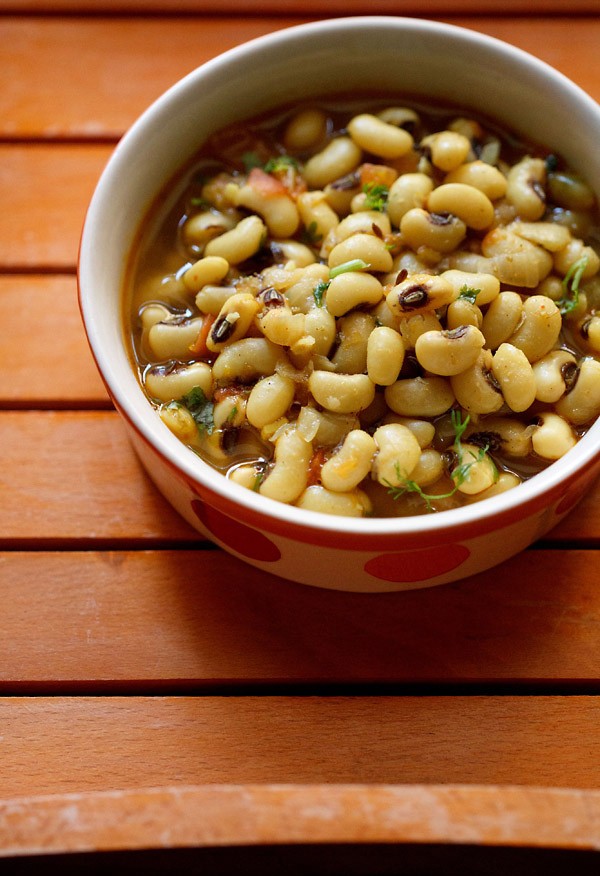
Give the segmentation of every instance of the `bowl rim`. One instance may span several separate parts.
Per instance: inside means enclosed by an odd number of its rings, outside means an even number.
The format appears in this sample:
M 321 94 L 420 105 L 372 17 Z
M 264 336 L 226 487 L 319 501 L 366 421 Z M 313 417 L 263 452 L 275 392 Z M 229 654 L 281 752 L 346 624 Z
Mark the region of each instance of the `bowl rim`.
M 400 16 L 382 15 L 333 18 L 299 24 L 256 37 L 215 56 L 188 73 L 168 88 L 137 117 L 115 147 L 99 179 L 87 209 L 80 240 L 77 275 L 79 305 L 90 349 L 108 392 L 120 413 L 150 446 L 190 481 L 215 493 L 225 502 L 241 506 L 253 515 L 279 521 L 293 531 L 296 527 L 350 535 L 422 535 L 474 526 L 478 529 L 492 518 L 520 518 L 528 516 L 532 505 L 538 506 L 544 497 L 575 479 L 600 456 L 600 420 L 596 421 L 574 447 L 567 454 L 512 490 L 471 504 L 445 511 L 402 517 L 378 517 L 356 518 L 325 514 L 278 502 L 234 483 L 188 448 L 162 424 L 139 386 L 139 398 L 133 398 L 123 387 L 108 357 L 94 317 L 100 306 L 93 293 L 93 278 L 88 275 L 89 251 L 93 244 L 95 223 L 100 222 L 105 204 L 104 193 L 110 180 L 126 171 L 128 161 L 138 139 L 148 127 L 154 127 L 156 117 L 208 75 L 226 71 L 231 64 L 242 65 L 257 52 L 308 38 L 315 34 L 363 29 L 401 28 L 421 34 L 448 35 L 515 62 L 521 67 L 550 78 L 555 85 L 567 90 L 572 98 L 587 104 L 600 117 L 600 107 L 583 89 L 559 71 L 533 55 L 500 39 L 450 23 Z

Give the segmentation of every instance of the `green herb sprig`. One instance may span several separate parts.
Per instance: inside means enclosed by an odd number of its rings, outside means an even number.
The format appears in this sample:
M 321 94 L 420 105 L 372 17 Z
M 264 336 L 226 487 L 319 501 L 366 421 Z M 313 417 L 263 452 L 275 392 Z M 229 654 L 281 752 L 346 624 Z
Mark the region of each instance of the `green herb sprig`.
M 562 281 L 563 296 L 556 302 L 562 316 L 570 314 L 576 309 L 579 303 L 580 285 L 581 280 L 588 263 L 588 256 L 584 255 L 575 261 L 568 270 Z
M 185 407 L 190 413 L 195 422 L 200 433 L 212 434 L 214 427 L 214 405 L 206 396 L 201 387 L 195 386 L 176 403 Z
M 395 466 L 398 483 L 394 485 L 387 482 L 388 492 L 395 501 L 407 493 L 417 493 L 424 502 L 428 511 L 434 511 L 433 502 L 452 497 L 466 480 L 473 465 L 483 461 L 489 448 L 488 443 L 482 447 L 475 458 L 470 450 L 469 455 L 474 458 L 470 461 L 465 461 L 464 456 L 465 452 L 462 443 L 462 439 L 470 420 L 469 414 L 463 421 L 460 411 L 454 409 L 451 413 L 451 421 L 455 436 L 453 448 L 459 462 L 449 474 L 454 483 L 452 490 L 441 494 L 426 494 L 415 481 L 403 476 L 398 462 Z M 497 480 L 498 473 L 494 465 L 495 473 L 495 480 Z
M 367 195 L 364 204 L 366 209 L 384 213 L 387 205 L 389 194 L 389 187 L 382 184 L 369 183 L 363 186 L 363 192 Z

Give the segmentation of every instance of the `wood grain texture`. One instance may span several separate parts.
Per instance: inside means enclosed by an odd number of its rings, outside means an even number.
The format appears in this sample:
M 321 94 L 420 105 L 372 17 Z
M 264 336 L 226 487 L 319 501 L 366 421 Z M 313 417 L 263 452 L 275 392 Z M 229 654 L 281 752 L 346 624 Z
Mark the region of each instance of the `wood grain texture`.
M 228 18 L 217 15 L 195 18 L 126 17 L 104 18 L 68 17 L 64 18 L 8 17 L 0 20 L 2 39 L 3 87 L 0 93 L 0 137 L 41 138 L 83 137 L 88 138 L 117 138 L 153 100 L 176 81 L 212 57 L 249 39 L 308 20 L 308 9 L 299 17 L 264 15 Z M 450 22 L 508 41 L 557 67 L 596 98 L 600 97 L 600 79 L 596 51 L 600 36 L 600 15 L 569 19 L 567 39 L 564 18 L 540 15 L 517 19 L 500 15 L 453 16 Z
M 85 541 L 113 539 L 115 548 L 120 540 L 155 539 L 198 541 L 199 537 L 162 498 L 142 469 L 130 445 L 117 414 L 96 412 L 66 413 L 50 411 L 36 412 L 0 412 L 0 443 L 3 447 L 5 466 L 0 474 L 0 493 L 12 498 L 0 508 L 0 537 L 5 543 L 14 539 L 25 539 L 32 543 L 49 540 Z
M 80 144 L 62 145 L 59 149 L 43 143 L 13 145 L 0 144 L 0 265 L 4 271 L 31 270 L 35 268 L 62 272 L 75 271 L 79 241 L 87 207 L 100 174 L 113 149 L 107 145 Z
M 290 689 L 317 691 L 320 685 L 377 684 L 455 684 L 543 686 L 595 685 L 600 671 L 600 606 L 595 553 L 587 551 L 529 551 L 491 571 L 445 587 L 375 597 L 322 590 L 291 583 L 257 570 L 220 551 L 119 551 L 0 553 L 0 586 L 4 604 L 0 621 L 0 693 L 9 691 L 114 689 L 116 684 L 129 692 L 171 689 L 201 691 L 248 689 L 248 685 L 288 685 Z
M 111 404 L 88 347 L 78 306 L 76 280 L 73 276 L 5 276 L 0 276 L 0 309 L 2 313 L 2 343 L 0 347 L 0 407 L 37 407 L 100 406 L 109 408 Z
M 225 697 L 66 697 L 0 698 L 2 797 L 125 789 L 133 787 L 219 783 L 487 784 L 502 784 L 597 789 L 600 783 L 600 703 L 597 697 Z
M 145 849 L 265 845 L 272 843 L 438 843 L 544 847 L 554 849 L 598 849 L 600 845 L 600 792 L 565 789 L 467 785 L 283 785 L 240 785 L 220 784 L 76 793 L 29 797 L 0 801 L 0 856 L 49 853 Z
M 10 13 L 34 13 L 39 12 L 68 13 L 159 13 L 182 13 L 230 15 L 266 14 L 281 15 L 283 9 L 286 14 L 315 15 L 329 15 L 392 14 L 396 15 L 469 14 L 527 15 L 548 13 L 557 15 L 589 13 L 597 12 L 596 0 L 571 0 L 567 7 L 562 0 L 486 0 L 483 10 L 481 0 L 401 0 L 334 0 L 286 0 L 283 5 L 281 0 L 4 0 L 3 9 Z

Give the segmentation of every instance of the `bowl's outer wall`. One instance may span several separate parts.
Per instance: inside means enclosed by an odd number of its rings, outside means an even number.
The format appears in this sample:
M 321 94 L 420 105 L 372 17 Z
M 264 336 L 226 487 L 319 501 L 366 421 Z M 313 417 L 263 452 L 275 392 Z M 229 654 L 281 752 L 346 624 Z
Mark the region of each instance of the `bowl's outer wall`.
M 380 17 L 345 19 L 291 28 L 241 46 L 193 71 L 146 111 L 119 144 L 102 177 L 90 205 L 81 242 L 79 274 L 81 308 L 92 351 L 113 398 L 136 432 L 190 477 L 222 497 L 226 493 L 237 498 L 240 516 L 258 504 L 267 515 L 273 512 L 271 501 L 231 484 L 191 454 L 156 420 L 131 366 L 123 331 L 122 290 L 127 262 L 141 220 L 165 185 L 198 149 L 209 134 L 230 123 L 280 105 L 283 94 L 286 103 L 325 93 L 392 92 L 401 95 L 425 96 L 489 115 L 521 134 L 558 152 L 600 192 L 600 109 L 587 95 L 559 74 L 519 50 L 477 33 L 437 23 Z M 280 507 L 273 513 L 288 521 L 290 540 L 303 519 L 314 525 L 313 513 Z M 529 490 L 555 485 L 562 461 L 520 488 L 524 500 Z M 320 518 L 322 530 L 351 532 L 356 521 Z M 595 457 L 594 435 L 588 435 L 576 450 L 586 465 Z M 412 520 L 402 522 L 402 529 L 451 527 L 451 523 Z M 468 509 L 451 513 L 473 520 L 496 512 L 481 508 L 478 516 Z M 524 542 L 513 537 L 514 554 L 539 534 L 534 526 Z M 389 521 L 367 521 L 364 528 L 395 526 Z M 494 507 L 515 501 L 501 496 Z M 498 561 L 491 550 L 489 566 Z

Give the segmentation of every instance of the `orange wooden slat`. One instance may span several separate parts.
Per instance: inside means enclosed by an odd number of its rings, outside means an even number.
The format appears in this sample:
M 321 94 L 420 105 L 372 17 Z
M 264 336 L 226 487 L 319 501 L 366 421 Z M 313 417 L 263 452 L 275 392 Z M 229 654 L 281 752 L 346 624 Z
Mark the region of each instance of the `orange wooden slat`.
M 597 683 L 600 673 L 600 604 L 594 551 L 528 551 L 491 571 L 445 587 L 379 596 L 333 592 L 294 584 L 255 569 L 221 551 L 41 552 L 0 554 L 0 588 L 3 606 L 0 622 L 0 692 L 39 690 L 46 684 L 59 690 L 125 687 L 131 691 L 152 689 L 211 690 L 215 685 L 226 691 L 257 683 L 298 685 L 384 683 L 477 684 Z
M 112 147 L 104 145 L 63 145 L 59 148 L 43 144 L 12 145 L 0 144 L 0 270 L 16 270 L 38 268 L 65 271 L 75 270 L 79 241 L 87 207 L 100 174 L 112 151 Z
M 290 785 L 251 785 L 214 784 L 25 797 L 0 802 L 0 856 L 143 849 L 330 843 L 441 843 L 564 849 L 596 849 L 600 841 L 600 792 L 569 789 L 468 785 Z
M 484 7 L 479 0 L 370 0 L 288 0 L 282 5 L 281 0 L 4 0 L 3 10 L 13 13 L 34 13 L 39 12 L 72 13 L 184 13 L 229 15 L 270 14 L 332 15 L 393 14 L 397 15 L 466 14 L 497 14 L 501 15 L 538 14 L 564 14 L 597 13 L 596 0 L 573 0 L 566 6 L 563 0 L 486 0 Z
M 11 500 L 0 508 L 0 538 L 4 543 L 19 544 L 31 539 L 58 540 L 147 539 L 195 541 L 199 536 L 171 508 L 155 489 L 133 452 L 118 414 L 111 412 L 2 411 L 0 415 L 0 440 L 4 464 L 0 474 L 0 495 L 10 495 Z M 596 485 L 583 506 L 574 510 L 568 523 L 560 523 L 547 538 L 553 542 L 597 540 L 600 534 L 600 505 L 597 500 L 600 485 Z
M 597 697 L 270 697 L 68 697 L 1 698 L 2 746 L 0 752 L 3 798 L 172 785 L 216 783 L 259 783 L 512 784 L 597 789 L 600 782 L 600 703 Z
M 0 60 L 3 72 L 3 87 L 0 91 L 0 137 L 118 137 L 151 102 L 178 79 L 212 57 L 244 41 L 306 20 L 306 11 L 303 18 L 260 16 L 229 18 L 220 16 L 196 17 L 35 18 L 31 17 L 0 19 Z M 600 99 L 600 72 L 595 51 L 600 39 L 600 16 L 562 18 L 542 15 L 513 18 L 500 15 L 453 16 L 452 22 L 505 40 L 536 55 L 572 78 L 594 97 Z
M 0 276 L 0 310 L 2 314 L 2 342 L 0 346 L 0 406 L 74 406 L 87 404 L 109 407 L 110 402 L 88 347 L 78 306 L 76 280 L 74 276 Z
M 82 539 L 86 541 L 102 539 L 180 539 L 194 542 L 200 538 L 161 497 L 139 464 L 116 413 L 108 412 L 67 413 L 27 412 L 0 412 L 0 439 L 4 464 L 0 479 L 0 495 L 11 497 L 0 509 L 0 537 L 5 543 L 14 539 Z

